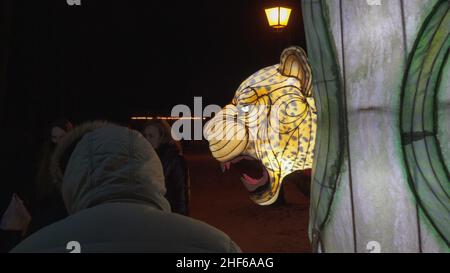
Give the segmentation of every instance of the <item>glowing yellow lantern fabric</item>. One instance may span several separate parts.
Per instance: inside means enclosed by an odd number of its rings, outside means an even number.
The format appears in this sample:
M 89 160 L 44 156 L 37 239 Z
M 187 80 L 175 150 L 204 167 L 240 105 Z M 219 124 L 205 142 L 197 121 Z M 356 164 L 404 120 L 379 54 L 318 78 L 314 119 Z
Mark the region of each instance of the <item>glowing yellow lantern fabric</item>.
M 242 83 L 236 92 L 231 104 L 227 105 L 208 122 L 205 127 L 205 135 L 209 142 L 210 149 L 214 157 L 223 164 L 224 169 L 229 169 L 230 165 L 239 163 L 244 160 L 259 163 L 263 170 L 262 177 L 256 178 L 244 173 L 241 180 L 250 192 L 251 199 L 261 205 L 269 205 L 276 201 L 283 178 L 296 171 L 312 168 L 317 118 L 314 100 L 312 96 L 311 69 L 304 51 L 298 47 L 290 47 L 281 54 L 281 63 L 263 69 L 252 75 Z
M 291 11 L 291 9 L 290 8 L 280 7 L 275 7 L 273 8 L 265 9 L 265 12 L 270 26 L 274 28 L 283 28 L 287 26 L 288 24 L 289 19 Z

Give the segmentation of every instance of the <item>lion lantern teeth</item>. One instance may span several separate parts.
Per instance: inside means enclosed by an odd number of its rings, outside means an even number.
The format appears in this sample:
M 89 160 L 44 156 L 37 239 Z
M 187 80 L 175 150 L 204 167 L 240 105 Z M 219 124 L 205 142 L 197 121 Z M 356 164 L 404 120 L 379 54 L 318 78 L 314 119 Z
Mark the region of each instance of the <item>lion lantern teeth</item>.
M 227 162 L 223 163 L 220 163 L 221 170 L 223 173 L 229 170 L 230 170 L 231 166 L 231 162 Z

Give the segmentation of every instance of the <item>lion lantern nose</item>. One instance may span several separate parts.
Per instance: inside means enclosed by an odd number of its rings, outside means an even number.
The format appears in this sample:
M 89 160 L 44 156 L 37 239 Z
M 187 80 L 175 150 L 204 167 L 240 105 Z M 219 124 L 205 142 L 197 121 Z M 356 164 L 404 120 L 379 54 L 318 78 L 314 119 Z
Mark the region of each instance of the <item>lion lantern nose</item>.
M 238 117 L 238 109 L 233 105 L 227 105 L 223 110 L 216 114 L 216 116 L 208 122 L 205 126 L 204 134 L 206 139 L 209 141 L 209 148 L 215 158 L 221 162 L 226 162 L 231 160 L 241 154 L 246 149 L 248 142 L 248 137 L 245 125 Z

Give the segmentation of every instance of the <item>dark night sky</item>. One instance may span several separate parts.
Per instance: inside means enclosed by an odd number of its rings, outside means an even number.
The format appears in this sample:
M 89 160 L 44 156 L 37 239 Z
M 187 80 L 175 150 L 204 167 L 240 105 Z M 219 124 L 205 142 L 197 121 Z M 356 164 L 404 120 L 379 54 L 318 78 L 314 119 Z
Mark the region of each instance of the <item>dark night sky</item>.
M 14 1 L 13 10 L 12 45 L 8 86 L 20 98 L 18 108 L 33 103 L 32 110 L 39 122 L 53 119 L 53 116 L 67 116 L 77 121 L 94 118 L 106 118 L 123 121 L 133 114 L 169 114 L 172 107 L 178 103 L 192 105 L 194 96 L 202 96 L 205 104 L 213 103 L 223 105 L 229 102 L 241 81 L 263 67 L 277 63 L 282 47 L 292 44 L 304 45 L 303 29 L 299 15 L 300 8 L 299 1 L 293 1 L 295 10 L 290 22 L 290 29 L 284 33 L 275 33 L 269 29 L 263 9 L 271 1 L 249 0 L 162 1 L 158 4 L 154 1 L 96 1 L 82 0 L 82 6 L 68 6 L 64 0 L 42 1 Z
M 78 123 L 87 120 L 99 118 L 126 123 L 131 115 L 152 114 L 167 115 L 175 104 L 193 104 L 193 96 L 203 96 L 203 104 L 218 104 L 222 106 L 230 101 L 236 89 L 244 79 L 261 68 L 277 63 L 282 49 L 290 44 L 305 45 L 300 13 L 300 1 L 290 1 L 294 8 L 287 31 L 280 33 L 272 32 L 268 26 L 263 8 L 272 1 L 253 0 L 154 1 L 82 0 L 82 6 L 68 6 L 65 0 L 3 0 L 0 21 L 2 60 L 0 70 L 0 121 L 3 133 L 1 137 L 1 152 L 4 158 L 9 158 L 7 164 L 2 164 L 2 173 L 11 172 L 15 174 L 15 183 L 9 184 L 15 190 L 32 182 L 35 164 L 44 138 L 48 132 L 46 126 L 54 119 L 64 116 Z M 2 185 L 3 190 L 9 187 L 7 183 Z

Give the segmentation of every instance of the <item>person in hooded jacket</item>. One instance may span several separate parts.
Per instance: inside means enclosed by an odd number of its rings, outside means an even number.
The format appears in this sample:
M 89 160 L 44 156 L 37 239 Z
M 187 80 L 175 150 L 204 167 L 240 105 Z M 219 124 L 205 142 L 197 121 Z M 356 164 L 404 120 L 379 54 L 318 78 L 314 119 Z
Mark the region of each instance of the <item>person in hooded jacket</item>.
M 167 190 L 165 195 L 171 206 L 172 211 L 184 215 L 188 215 L 189 201 L 189 173 L 186 161 L 182 153 L 182 149 L 180 143 L 174 140 L 171 134 L 171 127 L 165 120 L 152 120 L 144 124 L 142 132 L 144 136 L 150 143 L 155 150 L 162 164 L 165 180 L 165 185 Z
M 14 248 L 11 252 L 18 253 L 57 252 L 69 252 L 70 246 L 74 244 L 78 246 L 77 250 L 83 253 L 96 252 L 164 252 L 219 252 L 226 253 L 240 252 L 240 248 L 224 233 L 205 223 L 171 212 L 169 204 L 164 196 L 165 192 L 164 177 L 161 164 L 152 146 L 139 132 L 106 122 L 90 122 L 77 127 L 58 144 L 52 159 L 52 173 L 58 182 L 69 217 L 44 228 L 30 236 Z

